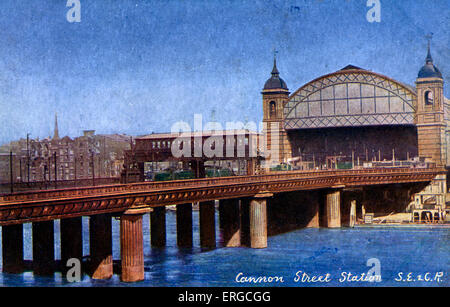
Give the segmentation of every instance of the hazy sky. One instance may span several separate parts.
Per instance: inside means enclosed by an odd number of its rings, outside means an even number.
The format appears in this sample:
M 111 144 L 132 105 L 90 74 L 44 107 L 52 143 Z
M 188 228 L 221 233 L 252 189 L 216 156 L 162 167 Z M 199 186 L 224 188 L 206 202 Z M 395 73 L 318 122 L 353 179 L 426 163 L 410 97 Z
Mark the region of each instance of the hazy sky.
M 446 82 L 445 95 L 450 98 L 450 0 L 381 0 L 381 23 L 368 23 L 366 0 L 247 0 L 164 0 L 155 1 L 133 0 L 81 0 L 81 23 L 68 23 L 66 0 L 27 1 L 21 0 L 0 0 L 0 144 L 25 136 L 30 131 L 32 138 L 53 135 L 54 113 L 58 113 L 60 135 L 78 136 L 86 129 L 94 129 L 98 133 L 124 133 L 133 135 L 169 131 L 173 123 L 182 119 L 192 124 L 194 113 L 201 113 L 206 121 L 215 109 L 215 118 L 221 122 L 246 120 L 259 122 L 262 117 L 261 90 L 272 69 L 274 47 L 278 50 L 278 69 L 292 92 L 313 79 L 351 64 L 383 74 L 412 85 L 426 57 L 426 34 L 433 31 L 432 55 Z

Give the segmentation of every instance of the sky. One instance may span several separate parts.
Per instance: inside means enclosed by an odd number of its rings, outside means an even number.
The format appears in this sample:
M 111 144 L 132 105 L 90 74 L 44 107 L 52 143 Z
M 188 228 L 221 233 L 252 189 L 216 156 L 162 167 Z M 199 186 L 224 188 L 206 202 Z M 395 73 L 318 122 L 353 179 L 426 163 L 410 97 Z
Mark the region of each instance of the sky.
M 370 23 L 365 17 L 370 8 L 365 0 L 140 0 L 81 0 L 81 22 L 69 22 L 66 15 L 71 8 L 66 6 L 67 0 L 26 1 L 22 0 L 1 0 L 0 8 L 0 144 L 26 137 L 29 132 L 32 138 L 53 136 L 54 116 L 58 113 L 59 135 L 74 137 L 81 135 L 83 130 L 95 130 L 98 134 L 121 133 L 137 135 L 169 131 L 175 122 L 184 121 L 192 125 L 195 114 L 202 114 L 204 123 L 212 118 L 224 125 L 230 121 L 252 121 L 258 123 L 262 120 L 262 102 L 261 91 L 272 70 L 274 48 L 277 52 L 277 66 L 291 93 L 317 77 L 336 71 L 350 64 L 380 73 L 413 86 L 419 69 L 424 65 L 427 48 L 426 34 L 433 33 L 432 54 L 435 65 L 443 72 L 446 97 L 450 98 L 450 0 L 381 0 L 381 21 Z

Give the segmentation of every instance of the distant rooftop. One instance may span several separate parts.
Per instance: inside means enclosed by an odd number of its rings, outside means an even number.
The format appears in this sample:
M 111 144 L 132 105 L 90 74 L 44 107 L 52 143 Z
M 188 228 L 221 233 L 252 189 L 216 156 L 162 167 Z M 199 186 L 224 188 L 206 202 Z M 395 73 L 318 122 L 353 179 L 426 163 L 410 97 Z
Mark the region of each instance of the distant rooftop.
M 186 137 L 200 137 L 198 136 L 209 137 L 215 135 L 259 135 L 258 132 L 245 129 L 235 129 L 233 130 L 215 130 L 201 131 L 178 133 L 155 133 L 136 138 L 137 140 L 152 139 L 166 139 L 177 138 L 181 136 Z

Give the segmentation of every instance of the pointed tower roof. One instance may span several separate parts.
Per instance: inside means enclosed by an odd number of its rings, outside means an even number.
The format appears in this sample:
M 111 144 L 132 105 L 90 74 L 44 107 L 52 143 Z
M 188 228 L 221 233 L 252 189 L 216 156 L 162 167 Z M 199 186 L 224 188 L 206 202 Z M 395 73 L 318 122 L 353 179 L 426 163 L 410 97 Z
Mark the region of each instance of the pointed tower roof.
M 264 86 L 264 90 L 279 89 L 288 90 L 287 86 L 284 80 L 283 79 L 279 77 L 279 72 L 277 68 L 276 61 L 276 56 L 274 53 L 274 63 L 273 68 L 271 74 L 271 78 L 267 80 Z
M 271 71 L 272 76 L 276 75 L 277 77 L 279 74 L 279 72 L 276 65 L 276 56 L 274 56 L 274 64 L 272 72 Z
M 53 139 L 59 139 L 58 123 L 57 120 L 57 113 L 55 113 L 55 121 L 54 134 Z
M 433 64 L 433 60 L 431 54 L 431 35 L 429 35 L 428 37 L 427 35 L 428 41 L 428 46 L 427 55 L 425 60 L 425 64 L 421 69 L 418 74 L 418 78 L 438 78 L 442 79 L 442 75 L 438 68 Z
M 426 60 L 426 64 L 433 64 L 433 60 L 431 55 L 430 46 L 430 41 L 428 44 L 428 50 Z

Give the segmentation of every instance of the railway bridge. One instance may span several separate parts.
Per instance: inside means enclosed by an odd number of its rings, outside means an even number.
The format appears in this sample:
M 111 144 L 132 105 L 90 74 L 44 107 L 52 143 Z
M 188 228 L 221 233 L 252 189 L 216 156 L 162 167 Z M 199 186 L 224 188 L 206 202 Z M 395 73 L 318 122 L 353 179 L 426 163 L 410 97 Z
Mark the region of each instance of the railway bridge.
M 215 214 L 215 201 L 219 201 L 219 222 L 223 246 L 232 247 L 247 245 L 253 248 L 267 248 L 268 220 L 267 212 L 271 202 L 283 194 L 298 191 L 306 191 L 318 196 L 301 205 L 308 207 L 308 227 L 341 227 L 342 194 L 346 191 L 378 186 L 396 186 L 404 184 L 429 184 L 436 176 L 447 173 L 444 168 L 429 167 L 425 168 L 393 168 L 278 172 L 256 175 L 197 179 L 161 182 L 147 182 L 23 192 L 0 195 L 0 224 L 2 228 L 3 272 L 19 273 L 24 271 L 23 246 L 23 223 L 32 223 L 33 258 L 33 273 L 43 275 L 52 274 L 54 270 L 54 220 L 60 219 L 61 249 L 61 260 L 63 264 L 70 258 L 82 259 L 82 216 L 89 216 L 90 255 L 89 270 L 93 279 L 108 279 L 113 273 L 111 221 L 113 217 L 120 219 L 121 279 L 127 282 L 144 280 L 144 264 L 142 219 L 145 214 L 150 213 L 151 246 L 160 247 L 166 246 L 166 205 L 176 205 L 177 243 L 180 248 L 191 248 L 193 243 L 192 218 L 192 203 L 199 203 L 200 246 L 208 249 L 216 247 Z M 294 206 L 300 206 L 294 198 Z
M 32 223 L 33 269 L 35 274 L 51 274 L 54 269 L 54 220 L 60 219 L 61 249 L 62 264 L 71 258 L 82 259 L 82 216 L 89 216 L 90 270 L 93 279 L 109 279 L 113 274 L 111 218 L 120 218 L 121 279 L 127 283 L 144 279 L 144 262 L 142 221 L 145 214 L 150 213 L 151 246 L 162 247 L 166 245 L 166 206 L 176 205 L 177 241 L 178 247 L 189 248 L 193 245 L 192 217 L 193 203 L 199 203 L 200 242 L 201 248 L 216 248 L 215 203 L 219 200 L 219 221 L 222 244 L 227 247 L 248 246 L 255 248 L 267 248 L 267 236 L 289 224 L 303 217 L 302 225 L 308 227 L 341 227 L 344 215 L 359 202 L 362 209 L 368 199 L 376 205 L 377 212 L 388 206 L 386 194 L 393 193 L 390 211 L 402 212 L 406 207 L 394 207 L 399 203 L 413 201 L 418 210 L 431 205 L 437 210 L 446 210 L 447 170 L 450 166 L 450 116 L 450 101 L 444 97 L 444 78 L 433 62 L 429 44 L 427 57 L 417 76 L 415 86 L 410 86 L 383 75 L 351 65 L 308 82 L 291 94 L 277 67 L 275 57 L 271 77 L 266 82 L 262 91 L 263 127 L 261 134 L 240 128 L 217 135 L 217 131 L 187 132 L 183 134 L 153 134 L 138 138 L 125 156 L 122 184 L 23 192 L 0 195 L 0 225 L 2 229 L 3 271 L 13 273 L 24 271 L 23 246 L 23 223 Z M 197 179 L 162 182 L 145 182 L 145 164 L 162 161 L 177 162 L 192 171 Z M 247 175 L 206 179 L 205 162 L 228 160 L 239 166 L 244 163 Z M 295 171 L 273 172 L 290 163 Z M 426 204 L 434 197 L 434 205 Z M 369 190 L 377 192 L 367 196 Z

